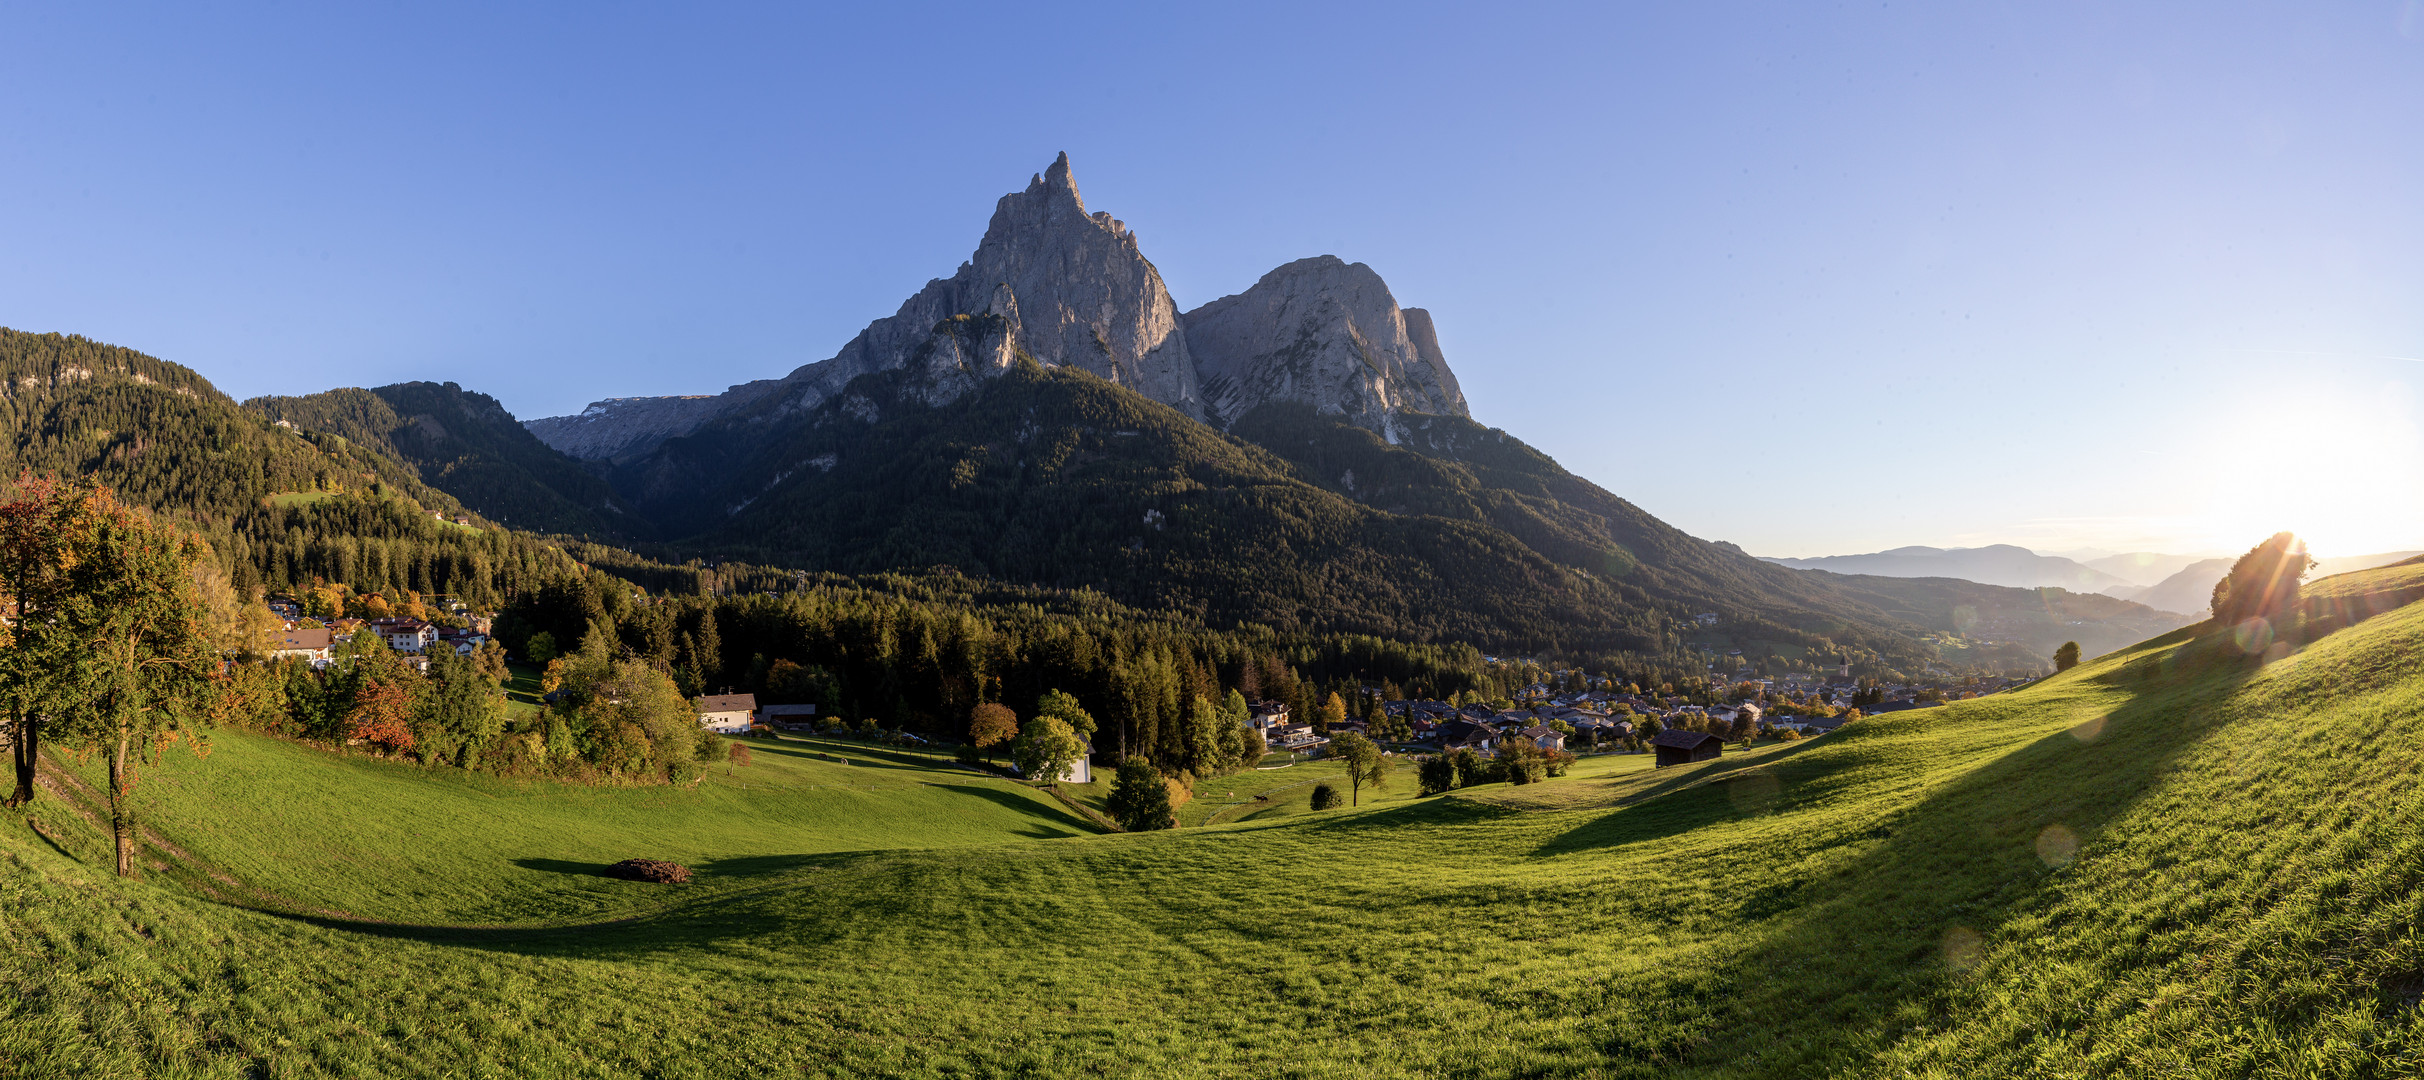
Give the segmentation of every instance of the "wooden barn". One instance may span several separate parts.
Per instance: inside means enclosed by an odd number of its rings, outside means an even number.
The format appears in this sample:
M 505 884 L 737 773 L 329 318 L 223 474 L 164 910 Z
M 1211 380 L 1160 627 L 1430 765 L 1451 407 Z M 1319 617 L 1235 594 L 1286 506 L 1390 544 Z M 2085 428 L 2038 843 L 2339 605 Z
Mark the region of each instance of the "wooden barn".
M 1723 741 L 1718 737 L 1709 733 L 1680 729 L 1668 729 L 1660 732 L 1652 741 L 1656 757 L 1656 768 L 1713 760 L 1721 756 Z

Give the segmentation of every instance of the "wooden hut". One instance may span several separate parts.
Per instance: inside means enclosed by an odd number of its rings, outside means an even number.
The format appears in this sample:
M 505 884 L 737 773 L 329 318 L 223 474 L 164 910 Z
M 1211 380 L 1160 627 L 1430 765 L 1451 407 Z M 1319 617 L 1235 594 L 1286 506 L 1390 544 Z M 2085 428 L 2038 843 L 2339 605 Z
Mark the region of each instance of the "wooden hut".
M 1660 732 L 1651 742 L 1656 756 L 1655 765 L 1661 767 L 1713 760 L 1721 756 L 1723 742 L 1719 737 L 1708 733 L 1683 729 L 1668 729 Z

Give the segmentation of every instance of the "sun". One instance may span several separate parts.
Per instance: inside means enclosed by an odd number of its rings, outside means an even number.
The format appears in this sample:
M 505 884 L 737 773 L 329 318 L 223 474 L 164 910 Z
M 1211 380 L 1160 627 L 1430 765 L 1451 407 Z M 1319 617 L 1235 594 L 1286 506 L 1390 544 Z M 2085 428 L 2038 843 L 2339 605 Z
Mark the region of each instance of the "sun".
M 2419 425 L 2415 397 L 2403 383 L 2394 382 L 2365 395 L 2326 385 L 2285 387 L 2266 396 L 2246 395 L 2220 419 L 2226 430 L 2213 441 L 2212 452 L 2198 455 L 2193 479 L 2206 546 L 2219 551 L 2239 552 L 2277 531 L 2294 531 L 2325 558 L 2424 547 L 2424 425 Z

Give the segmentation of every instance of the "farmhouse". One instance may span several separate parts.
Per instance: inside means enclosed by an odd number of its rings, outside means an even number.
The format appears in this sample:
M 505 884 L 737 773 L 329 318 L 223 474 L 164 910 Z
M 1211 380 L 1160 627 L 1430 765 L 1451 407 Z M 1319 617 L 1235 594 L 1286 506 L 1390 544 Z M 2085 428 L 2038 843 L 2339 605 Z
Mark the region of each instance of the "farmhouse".
M 1442 726 L 1440 736 L 1441 750 L 1470 749 L 1484 753 L 1490 752 L 1499 737 L 1495 730 L 1486 725 L 1466 720 L 1458 720 Z
M 1536 724 L 1523 730 L 1520 734 L 1525 738 L 1529 739 L 1542 750 L 1563 751 L 1565 744 L 1565 734 L 1545 725 Z
M 1651 742 L 1655 750 L 1657 767 L 1686 764 L 1716 759 L 1722 755 L 1722 740 L 1712 734 L 1684 729 L 1669 729 L 1660 732 Z
M 746 734 L 752 726 L 756 705 L 753 694 L 706 695 L 698 700 L 701 726 L 709 730 L 724 734 Z
M 785 732 L 812 731 L 815 726 L 816 705 L 811 704 L 769 704 L 759 710 L 760 719 L 768 726 L 776 730 Z

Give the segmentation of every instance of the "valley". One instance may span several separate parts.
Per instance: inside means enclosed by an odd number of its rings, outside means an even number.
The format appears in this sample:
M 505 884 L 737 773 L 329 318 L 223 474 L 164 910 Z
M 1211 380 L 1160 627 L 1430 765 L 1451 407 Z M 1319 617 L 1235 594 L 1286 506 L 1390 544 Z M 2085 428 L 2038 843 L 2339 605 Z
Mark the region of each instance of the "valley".
M 833 745 L 847 766 L 779 747 L 694 789 L 590 794 L 483 788 L 365 762 L 253 771 L 291 748 L 223 736 L 246 801 L 429 828 L 416 858 L 482 886 L 438 897 L 359 825 L 266 829 L 165 812 L 216 784 L 217 759 L 168 765 L 149 789 L 165 839 L 259 891 L 350 914 L 219 903 L 171 885 L 112 882 L 84 863 L 100 836 L 59 802 L 0 842 L 9 870 L 0 924 L 19 945 L 0 1056 L 19 1074 L 73 1059 L 90 1075 L 377 1071 L 387 1075 L 701 1073 L 748 1067 L 901 1075 L 1051 1071 L 1412 1075 L 1586 1070 L 1609 1075 L 2026 1074 L 2195 1071 L 2295 1057 L 2351 1072 L 2413 1052 L 2416 1014 L 2391 1011 L 2416 958 L 2405 926 L 2423 873 L 2400 767 L 2415 756 L 2424 620 L 2411 566 L 2318 583 L 2318 601 L 2395 606 L 2258 666 L 2221 633 L 2182 631 L 2115 653 L 2023 691 L 1870 721 L 1745 762 L 1705 765 L 1646 797 L 1515 808 L 1472 793 L 1156 835 L 1035 837 L 1021 830 L 1082 833 L 1047 804 L 952 791 L 981 785 L 937 767 Z M 691 852 L 709 873 L 687 886 L 636 886 L 592 877 L 603 860 L 637 850 Z M 548 816 L 508 832 L 441 826 L 514 803 Z M 1544 795 L 1598 783 L 1577 775 L 1537 786 Z

